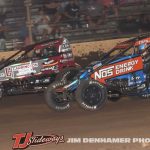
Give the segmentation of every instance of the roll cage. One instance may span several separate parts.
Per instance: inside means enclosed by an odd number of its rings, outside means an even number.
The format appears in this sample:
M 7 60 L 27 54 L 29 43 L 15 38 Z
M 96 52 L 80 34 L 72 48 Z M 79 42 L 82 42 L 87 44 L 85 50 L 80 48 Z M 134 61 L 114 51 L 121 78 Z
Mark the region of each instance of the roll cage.
M 33 44 L 23 47 L 11 56 L 6 59 L 1 63 L 0 64 L 0 70 L 1 70 L 6 67 L 12 64 L 13 63 L 15 63 L 17 61 L 23 60 L 27 54 L 34 50 L 34 48 L 38 47 L 38 45 L 40 50 L 40 45 L 44 44 L 47 43 L 45 44 L 57 41 L 60 42 L 57 40 L 63 40 L 61 39 L 51 39 L 49 40 L 44 41 L 37 43 Z M 43 49 L 42 47 L 41 50 Z M 33 54 L 34 56 L 34 53 Z
M 145 34 L 134 38 L 132 38 L 126 41 L 122 42 L 118 44 L 107 53 L 100 59 L 104 62 L 103 65 L 103 66 L 106 65 L 122 56 L 126 56 L 124 54 L 130 50 L 132 47 L 134 51 L 133 52 L 131 56 L 134 55 L 139 55 L 140 53 L 138 49 L 138 47 L 141 43 L 142 45 L 142 41 L 148 43 L 150 43 L 150 34 Z M 110 55 L 114 52 L 117 51 L 116 55 L 112 56 Z

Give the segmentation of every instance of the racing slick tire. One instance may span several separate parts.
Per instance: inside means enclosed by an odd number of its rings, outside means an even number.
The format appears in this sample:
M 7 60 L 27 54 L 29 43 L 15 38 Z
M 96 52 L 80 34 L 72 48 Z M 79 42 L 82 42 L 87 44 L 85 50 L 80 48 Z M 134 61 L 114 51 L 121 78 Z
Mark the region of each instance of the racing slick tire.
M 82 80 L 80 84 L 75 93 L 76 99 L 76 100 L 83 109 L 84 107 L 84 109 L 93 111 L 101 109 L 105 104 L 107 100 L 107 91 L 105 87 L 105 86 L 98 82 L 94 80 Z
M 45 92 L 45 99 L 48 106 L 54 110 L 58 111 L 62 111 L 67 110 L 70 108 L 70 104 L 69 100 L 63 99 L 63 92 L 57 92 L 56 89 L 59 88 L 63 87 L 64 85 L 64 83 L 60 81 L 56 81 L 54 82 L 48 86 Z
M 69 68 L 64 68 L 56 77 L 56 81 L 61 81 L 65 83 L 65 84 L 69 82 L 79 73 L 80 69 L 79 67 L 74 68 L 76 67 L 67 67 Z

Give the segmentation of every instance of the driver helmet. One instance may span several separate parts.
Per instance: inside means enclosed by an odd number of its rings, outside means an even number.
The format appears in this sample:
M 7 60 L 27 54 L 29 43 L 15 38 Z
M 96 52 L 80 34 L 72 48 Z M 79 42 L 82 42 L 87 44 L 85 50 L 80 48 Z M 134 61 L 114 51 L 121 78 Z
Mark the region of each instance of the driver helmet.
M 139 48 L 139 52 L 141 52 L 148 46 L 146 45 L 148 44 L 144 43 L 140 45 Z
M 41 49 L 35 49 L 34 53 L 36 57 L 41 57 L 42 54 Z

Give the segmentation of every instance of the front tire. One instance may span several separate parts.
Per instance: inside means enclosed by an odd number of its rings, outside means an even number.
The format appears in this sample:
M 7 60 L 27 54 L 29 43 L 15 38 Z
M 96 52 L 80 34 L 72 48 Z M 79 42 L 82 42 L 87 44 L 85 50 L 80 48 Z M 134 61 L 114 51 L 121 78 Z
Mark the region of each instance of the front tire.
M 45 93 L 45 98 L 46 102 L 50 108 L 54 109 L 52 110 L 61 111 L 68 110 L 70 108 L 70 104 L 69 99 L 65 99 L 65 101 L 63 97 L 63 92 L 57 92 L 58 87 L 59 88 L 62 88 L 64 85 L 64 83 L 60 81 L 56 81 L 49 85 Z
M 90 110 L 92 111 L 101 109 L 103 107 L 107 100 L 107 91 L 105 87 L 106 86 L 104 86 L 100 83 L 94 80 L 82 80 L 75 94 L 76 96 L 76 100 L 82 108 L 87 109 L 85 110 Z

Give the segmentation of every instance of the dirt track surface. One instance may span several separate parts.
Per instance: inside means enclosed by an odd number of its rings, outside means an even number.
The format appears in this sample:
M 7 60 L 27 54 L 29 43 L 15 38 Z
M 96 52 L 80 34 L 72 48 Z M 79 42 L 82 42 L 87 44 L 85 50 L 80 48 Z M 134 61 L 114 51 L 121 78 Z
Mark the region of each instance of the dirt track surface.
M 136 98 L 122 98 L 119 102 L 115 103 L 109 102 L 102 110 L 95 112 L 90 112 L 82 110 L 78 105 L 74 102 L 71 110 L 66 112 L 60 113 L 50 110 L 47 106 L 44 101 L 43 95 L 26 95 L 22 96 L 7 97 L 2 100 L 0 106 L 0 150 L 11 150 L 14 142 L 11 136 L 17 133 L 28 132 L 34 131 L 34 135 L 46 135 L 54 133 L 60 135 L 64 135 L 66 140 L 69 137 L 127 137 L 146 137 L 150 138 L 150 101 L 141 100 Z M 141 144 L 61 144 L 55 145 L 54 143 L 50 143 L 45 145 L 31 146 L 26 149 L 29 150 L 123 150 L 135 150 L 150 149 L 150 146 L 143 148 Z

